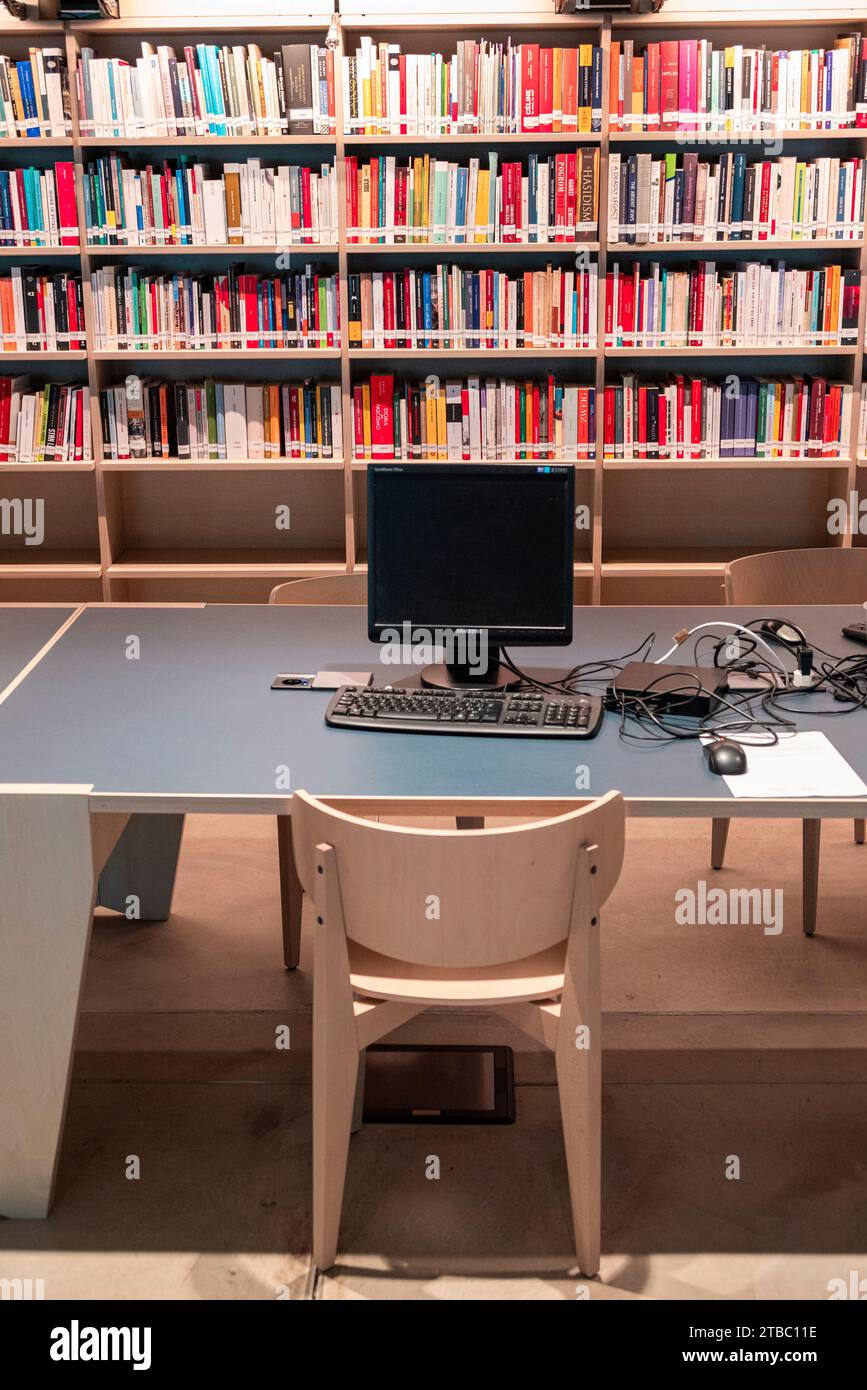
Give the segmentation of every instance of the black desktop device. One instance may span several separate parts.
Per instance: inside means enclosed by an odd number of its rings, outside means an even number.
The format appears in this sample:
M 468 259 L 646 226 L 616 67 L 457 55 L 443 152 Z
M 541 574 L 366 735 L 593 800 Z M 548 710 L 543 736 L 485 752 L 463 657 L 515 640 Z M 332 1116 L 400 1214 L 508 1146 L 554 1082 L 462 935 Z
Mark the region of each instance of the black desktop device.
M 368 634 L 373 642 L 394 640 L 394 634 L 406 634 L 405 641 L 419 642 L 432 633 L 430 645 L 441 646 L 436 635 L 447 634 L 446 662 L 420 671 L 421 685 L 455 689 L 508 687 L 520 678 L 499 663 L 502 645 L 568 645 L 572 637 L 574 531 L 574 471 L 570 466 L 418 463 L 372 463 L 368 469 Z
M 727 688 L 727 675 L 724 669 L 633 661 L 625 665 L 608 687 L 607 705 L 613 709 L 628 709 L 639 702 L 655 712 L 702 719 L 712 713 Z

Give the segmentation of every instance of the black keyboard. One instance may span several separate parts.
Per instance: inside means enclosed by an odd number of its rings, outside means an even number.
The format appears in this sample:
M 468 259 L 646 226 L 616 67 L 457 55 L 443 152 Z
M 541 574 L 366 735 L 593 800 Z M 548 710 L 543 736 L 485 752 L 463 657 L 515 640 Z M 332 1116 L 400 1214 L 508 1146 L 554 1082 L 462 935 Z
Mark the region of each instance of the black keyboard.
M 495 692 L 424 689 L 380 689 L 344 686 L 334 695 L 326 712 L 326 723 L 334 727 L 388 731 L 510 736 L 593 738 L 597 733 L 604 717 L 601 697 L 584 695 L 557 695 L 537 691 Z

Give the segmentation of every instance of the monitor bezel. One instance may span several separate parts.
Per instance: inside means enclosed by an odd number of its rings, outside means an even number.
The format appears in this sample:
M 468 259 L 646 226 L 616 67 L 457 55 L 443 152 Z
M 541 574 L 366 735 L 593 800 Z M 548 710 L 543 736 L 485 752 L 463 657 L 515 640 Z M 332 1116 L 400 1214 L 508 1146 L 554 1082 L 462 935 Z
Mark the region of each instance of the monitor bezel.
M 374 611 L 376 592 L 374 578 L 377 521 L 376 480 L 382 476 L 408 473 L 430 477 L 461 476 L 478 476 L 489 480 L 518 475 L 537 477 L 555 475 L 565 480 L 566 490 L 563 540 L 564 556 L 563 625 L 549 629 L 502 626 L 485 628 L 491 646 L 562 646 L 570 644 L 573 637 L 575 521 L 575 469 L 568 464 L 523 463 L 518 464 L 434 462 L 422 462 L 383 460 L 369 463 L 367 471 L 368 609 L 368 638 L 378 642 L 383 634 L 395 631 L 395 622 L 379 620 Z M 457 632 L 473 630 L 439 621 L 438 628 Z

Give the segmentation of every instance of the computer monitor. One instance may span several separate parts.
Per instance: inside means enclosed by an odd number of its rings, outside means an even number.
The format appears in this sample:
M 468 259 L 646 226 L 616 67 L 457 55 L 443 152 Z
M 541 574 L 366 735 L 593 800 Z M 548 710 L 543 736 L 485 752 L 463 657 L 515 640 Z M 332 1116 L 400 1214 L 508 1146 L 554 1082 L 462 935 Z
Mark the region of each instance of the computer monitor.
M 368 631 L 372 641 L 424 642 L 426 633 L 434 645 L 445 646 L 446 663 L 422 670 L 421 682 L 428 685 L 501 687 L 516 682 L 513 674 L 499 664 L 499 648 L 506 645 L 567 645 L 572 639 L 574 523 L 574 471 L 570 466 L 412 463 L 372 463 L 368 469 Z

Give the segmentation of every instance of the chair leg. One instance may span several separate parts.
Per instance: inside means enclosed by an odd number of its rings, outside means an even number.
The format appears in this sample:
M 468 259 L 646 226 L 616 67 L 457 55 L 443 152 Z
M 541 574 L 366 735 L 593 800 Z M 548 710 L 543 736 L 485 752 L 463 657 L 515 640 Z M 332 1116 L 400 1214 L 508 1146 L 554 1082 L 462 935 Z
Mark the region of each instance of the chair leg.
M 803 820 L 803 930 L 806 935 L 811 936 L 815 933 L 817 921 L 821 828 L 821 820 L 816 818 Z
M 867 820 L 863 819 L 855 819 L 854 824 L 854 835 L 855 843 L 860 844 L 864 844 L 867 837 Z
M 317 1035 L 314 1039 L 313 1079 L 313 1262 L 318 1269 L 325 1270 L 335 1265 L 350 1140 L 355 1105 L 359 1062 L 359 1053 L 354 1049 L 341 1050 Z
M 599 1271 L 601 1244 L 601 1021 L 598 925 L 579 928 L 582 938 L 578 944 L 578 968 L 568 974 L 565 982 L 555 1049 L 555 1061 L 569 1183 L 576 1251 L 581 1272 L 586 1277 L 594 1277 Z M 576 1046 L 577 1030 L 585 1025 L 590 1046 Z
M 299 963 L 300 955 L 303 891 L 295 866 L 292 836 L 291 816 L 277 816 L 278 855 L 284 962 L 285 969 L 296 969 Z
M 712 825 L 711 865 L 714 870 L 723 868 L 730 823 L 730 818 L 713 818 Z

